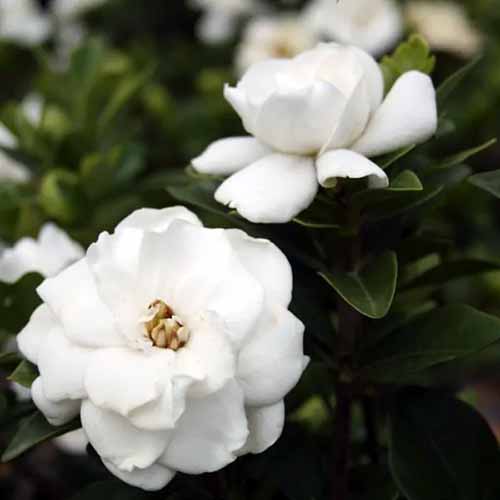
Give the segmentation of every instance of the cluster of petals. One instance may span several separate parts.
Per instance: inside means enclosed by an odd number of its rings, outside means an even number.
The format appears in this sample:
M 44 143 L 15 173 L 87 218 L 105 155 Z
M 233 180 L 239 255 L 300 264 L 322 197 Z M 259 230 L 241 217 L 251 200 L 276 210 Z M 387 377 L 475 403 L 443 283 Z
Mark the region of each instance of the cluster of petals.
M 223 94 L 240 116 L 244 127 L 251 136 L 226 138 L 212 144 L 191 163 L 198 172 L 216 175 L 231 175 L 220 186 L 214 195 L 217 201 L 238 211 L 241 216 L 255 223 L 287 223 L 312 203 L 320 186 L 332 187 L 338 178 L 368 178 L 370 188 L 385 188 L 389 183 L 386 173 L 369 158 L 428 140 L 437 129 L 437 113 L 435 89 L 429 76 L 417 71 L 410 71 L 400 76 L 384 99 L 384 80 L 380 67 L 370 55 L 358 48 L 332 44 L 322 44 L 291 59 L 273 59 L 254 64 L 244 75 L 236 87 L 226 86 Z
M 113 234 L 102 233 L 83 258 L 53 277 L 44 281 L 37 291 L 43 301 L 17 338 L 21 352 L 38 367 L 40 375 L 32 385 L 33 400 L 51 424 L 60 425 L 79 415 L 87 438 L 111 472 L 130 484 L 150 490 L 160 489 L 169 482 L 177 471 L 193 474 L 215 471 L 229 464 L 242 454 L 263 452 L 278 439 L 284 424 L 284 397 L 298 381 L 309 360 L 303 353 L 303 325 L 288 309 L 292 291 L 292 271 L 284 254 L 269 241 L 251 238 L 241 231 L 204 228 L 196 216 L 182 206 L 162 210 L 142 209 L 133 213 L 118 225 Z M 190 333 L 187 343 L 179 349 L 157 347 L 146 334 L 144 322 L 148 320 L 148 306 L 159 300 L 168 305 Z

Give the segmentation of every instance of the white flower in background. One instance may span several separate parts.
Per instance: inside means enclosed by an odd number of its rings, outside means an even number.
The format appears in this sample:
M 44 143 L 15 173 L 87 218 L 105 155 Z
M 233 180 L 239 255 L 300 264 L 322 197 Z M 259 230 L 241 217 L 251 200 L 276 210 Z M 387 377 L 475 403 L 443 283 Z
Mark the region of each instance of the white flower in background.
M 244 31 L 243 36 L 236 53 L 236 66 L 238 71 L 241 75 L 253 64 L 271 58 L 287 58 L 292 57 L 316 45 L 318 40 L 315 35 L 299 17 L 291 15 L 272 17 L 258 17 L 248 23 Z
M 437 126 L 436 96 L 431 79 L 422 73 L 413 70 L 402 75 L 384 99 L 384 83 L 381 70 L 373 58 L 358 48 L 333 44 L 323 44 L 292 59 L 273 59 L 253 65 L 235 87 L 225 86 L 225 96 L 242 119 L 244 127 L 253 136 L 222 139 L 210 145 L 202 155 L 191 162 L 198 172 L 220 175 L 231 175 L 215 192 L 215 200 L 236 210 L 251 222 L 272 223 L 287 222 L 311 204 L 320 185 L 331 188 L 339 177 L 360 178 L 368 177 L 370 187 L 387 188 L 388 180 L 385 172 L 367 158 L 384 154 L 409 145 L 423 142 L 433 135 Z
M 51 6 L 51 10 L 60 22 L 74 20 L 91 10 L 103 5 L 108 0 L 53 0 Z
M 289 263 L 277 247 L 267 240 L 255 239 L 238 230 L 205 229 L 195 215 L 182 206 L 162 210 L 144 209 L 136 211 L 118 225 L 114 234 L 102 233 L 85 257 L 39 287 L 38 291 L 44 303 L 33 314 L 28 324 L 17 337 L 23 355 L 38 366 L 41 375 L 32 385 L 33 400 L 53 425 L 62 424 L 80 414 L 83 428 L 90 442 L 111 472 L 128 483 L 150 490 L 161 489 L 178 471 L 195 474 L 219 470 L 244 453 L 261 453 L 278 439 L 284 424 L 284 397 L 297 382 L 307 363 L 302 344 L 304 326 L 288 309 L 292 291 L 292 275 Z
M 192 0 L 191 2 L 194 7 L 204 11 L 197 27 L 197 33 L 199 38 L 206 43 L 211 44 L 223 43 L 229 39 L 234 35 L 238 23 L 241 18 L 255 13 L 258 9 L 258 4 L 256 0 Z
M 408 23 L 425 37 L 431 48 L 456 54 L 463 57 L 470 57 L 480 51 L 483 43 L 483 38 L 481 34 L 474 26 L 468 18 L 464 7 L 457 3 L 449 1 L 412 1 L 407 4 L 405 13 Z
M 66 233 L 50 222 L 42 227 L 36 240 L 28 237 L 22 238 L 11 248 L 5 249 L 0 252 L 0 281 L 8 283 L 14 283 L 24 275 L 31 272 L 37 272 L 46 277 L 53 276 L 73 262 L 81 258 L 84 252 L 80 245 L 68 237 Z
M 45 41 L 50 36 L 52 29 L 52 24 L 49 16 L 43 13 L 36 0 L 0 0 L 0 40 L 6 40 L 29 46 L 37 45 Z
M 403 16 L 396 2 L 392 0 L 315 0 L 304 10 L 304 23 L 308 25 L 319 34 L 330 40 L 359 47 L 373 55 L 381 55 L 395 45 L 403 33 L 404 29 Z

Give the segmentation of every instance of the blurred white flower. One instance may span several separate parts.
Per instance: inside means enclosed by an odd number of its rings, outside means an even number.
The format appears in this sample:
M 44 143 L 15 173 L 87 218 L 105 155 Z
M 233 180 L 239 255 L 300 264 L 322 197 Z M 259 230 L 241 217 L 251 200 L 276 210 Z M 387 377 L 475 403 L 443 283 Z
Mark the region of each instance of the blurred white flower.
M 74 20 L 89 11 L 104 4 L 108 0 L 53 0 L 51 6 L 51 10 L 59 21 L 61 22 Z
M 373 55 L 380 55 L 393 47 L 401 36 L 404 30 L 403 16 L 396 2 L 392 0 L 315 0 L 304 10 L 304 22 L 319 34 L 330 40 L 359 47 Z
M 0 0 L 0 39 L 11 41 L 23 45 L 32 46 L 37 45 L 43 42 L 49 37 L 52 30 L 52 24 L 49 16 L 43 13 L 36 0 Z
M 203 13 L 197 27 L 197 33 L 199 38 L 206 43 L 211 44 L 223 43 L 233 36 L 237 27 L 238 22 L 242 17 L 253 14 L 258 11 L 259 7 L 257 0 L 191 0 L 192 5 L 196 8 L 201 9 Z
M 285 15 L 272 17 L 258 17 L 248 23 L 244 31 L 243 36 L 236 53 L 236 68 L 241 75 L 253 64 L 267 59 L 274 58 L 292 57 L 314 46 L 318 40 L 315 35 L 299 17 L 292 15 Z
M 90 442 L 111 472 L 128 483 L 149 490 L 161 489 L 178 471 L 195 474 L 218 470 L 233 461 L 241 454 L 262 452 L 278 439 L 284 424 L 284 397 L 298 381 L 308 361 L 303 354 L 303 324 L 288 311 L 292 290 L 291 268 L 285 256 L 270 241 L 251 238 L 240 230 L 204 229 L 196 216 L 181 206 L 162 210 L 144 209 L 136 211 L 118 225 L 114 234 L 103 233 L 82 259 L 39 287 L 38 292 L 44 302 L 33 314 L 28 324 L 17 337 L 22 354 L 39 367 L 40 375 L 32 386 L 33 400 L 53 425 L 62 424 L 80 414 L 83 427 Z
M 37 272 L 46 277 L 53 276 L 73 262 L 81 258 L 84 252 L 80 245 L 68 237 L 66 233 L 50 222 L 41 228 L 37 239 L 26 237 L 21 239 L 11 248 L 4 249 L 0 254 L 0 282 L 13 283 L 26 274 L 32 272 Z
M 215 192 L 216 200 L 236 210 L 249 221 L 265 223 L 282 223 L 292 219 L 312 202 L 320 185 L 331 188 L 338 177 L 369 178 L 369 184 L 376 188 L 385 187 L 389 184 L 385 172 L 367 158 L 384 154 L 412 144 L 424 142 L 434 134 L 437 126 L 437 116 L 435 92 L 431 79 L 422 73 L 413 70 L 402 75 L 384 99 L 384 83 L 381 70 L 373 58 L 361 49 L 333 44 L 323 44 L 292 59 L 273 59 L 253 65 L 235 87 L 225 86 L 225 96 L 242 119 L 244 127 L 254 137 L 236 137 L 219 140 L 209 146 L 202 155 L 191 161 L 198 172 L 220 175 L 231 175 Z
M 464 6 L 454 2 L 453 1 L 412 1 L 407 4 L 405 13 L 408 23 L 423 35 L 433 49 L 453 53 L 463 57 L 470 57 L 480 51 L 483 43 L 483 37 L 468 18 Z

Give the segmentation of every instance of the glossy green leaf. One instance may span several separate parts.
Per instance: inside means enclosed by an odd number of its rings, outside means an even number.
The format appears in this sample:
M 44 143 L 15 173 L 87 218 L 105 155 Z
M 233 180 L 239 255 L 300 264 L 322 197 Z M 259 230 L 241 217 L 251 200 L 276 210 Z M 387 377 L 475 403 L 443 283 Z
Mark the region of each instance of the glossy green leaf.
M 8 378 L 8 379 L 21 385 L 27 388 L 31 388 L 32 382 L 39 376 L 38 371 L 36 367 L 27 360 L 22 360 L 13 372 Z
M 469 177 L 468 181 L 473 185 L 491 194 L 497 198 L 500 198 L 500 169 L 498 170 L 490 171 L 476 174 Z
M 373 260 L 370 264 L 359 272 L 347 273 L 337 272 L 325 272 L 319 273 L 336 291 L 346 302 L 365 316 L 376 319 L 384 317 L 388 312 L 392 303 L 396 287 L 398 270 L 397 257 L 394 252 L 387 252 Z
M 438 373 L 433 372 L 432 368 L 441 365 L 446 366 L 449 371 L 453 371 L 453 363 L 457 363 L 457 370 L 461 369 L 460 362 L 467 357 L 488 347 L 500 340 L 500 318 L 486 314 L 466 305 L 451 305 L 435 309 L 387 336 L 371 350 L 362 354 L 360 376 L 372 381 L 402 385 L 439 385 L 444 382 Z
M 405 147 L 376 159 L 376 162 L 382 169 L 386 169 L 400 159 L 404 157 L 408 154 L 415 149 L 416 145 L 411 145 L 406 147 Z
M 452 280 L 483 273 L 500 270 L 500 263 L 470 258 L 451 261 L 446 261 L 431 269 L 421 275 L 404 286 L 402 289 L 422 287 L 434 287 L 443 285 Z
M 0 367 L 2 368 L 12 366 L 13 364 L 17 366 L 22 360 L 19 355 L 18 353 L 12 352 L 5 352 L 0 354 Z
M 441 163 L 439 164 L 437 168 L 449 168 L 463 163 L 470 158 L 483 151 L 489 148 L 497 142 L 497 138 L 493 138 L 480 145 L 473 148 L 468 149 L 458 153 L 446 159 Z
M 429 46 L 422 36 L 413 34 L 409 37 L 408 41 L 401 43 L 392 55 L 385 55 L 380 64 L 384 76 L 386 93 L 390 90 L 397 79 L 403 74 L 414 69 L 428 74 L 432 73 L 436 61 L 435 57 L 431 54 Z
M 481 55 L 468 63 L 446 79 L 437 89 L 437 96 L 438 106 L 441 108 L 445 103 L 448 98 L 456 88 L 462 81 L 472 70 L 477 64 L 481 58 Z
M 399 192 L 410 191 L 422 191 L 423 189 L 422 183 L 416 174 L 410 170 L 404 170 L 399 174 L 391 181 L 390 186 L 386 189 L 389 191 L 395 191 Z
M 500 456 L 496 440 L 483 417 L 467 404 L 444 394 L 422 393 L 417 392 L 398 396 L 390 414 L 390 433 L 389 462 L 394 477 L 400 489 L 408 500 L 493 500 L 498 499 L 500 482 L 498 472 L 500 468 Z
M 50 425 L 41 412 L 38 411 L 23 419 L 22 419 L 15 434 L 1 458 L 4 463 L 17 457 L 39 443 L 51 439 L 68 432 L 77 429 L 81 426 L 79 420 L 75 420 L 62 426 L 55 427 Z

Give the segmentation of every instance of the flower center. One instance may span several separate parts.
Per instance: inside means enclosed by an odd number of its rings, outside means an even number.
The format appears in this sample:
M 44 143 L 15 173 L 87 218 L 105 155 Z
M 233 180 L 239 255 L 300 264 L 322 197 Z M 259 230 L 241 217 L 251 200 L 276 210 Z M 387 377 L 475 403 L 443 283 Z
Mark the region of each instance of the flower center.
M 188 329 L 174 313 L 171 307 L 161 300 L 155 300 L 148 308 L 148 315 L 144 320 L 144 324 L 147 335 L 156 347 L 170 349 L 176 351 L 185 346 L 189 339 L 190 334 Z

